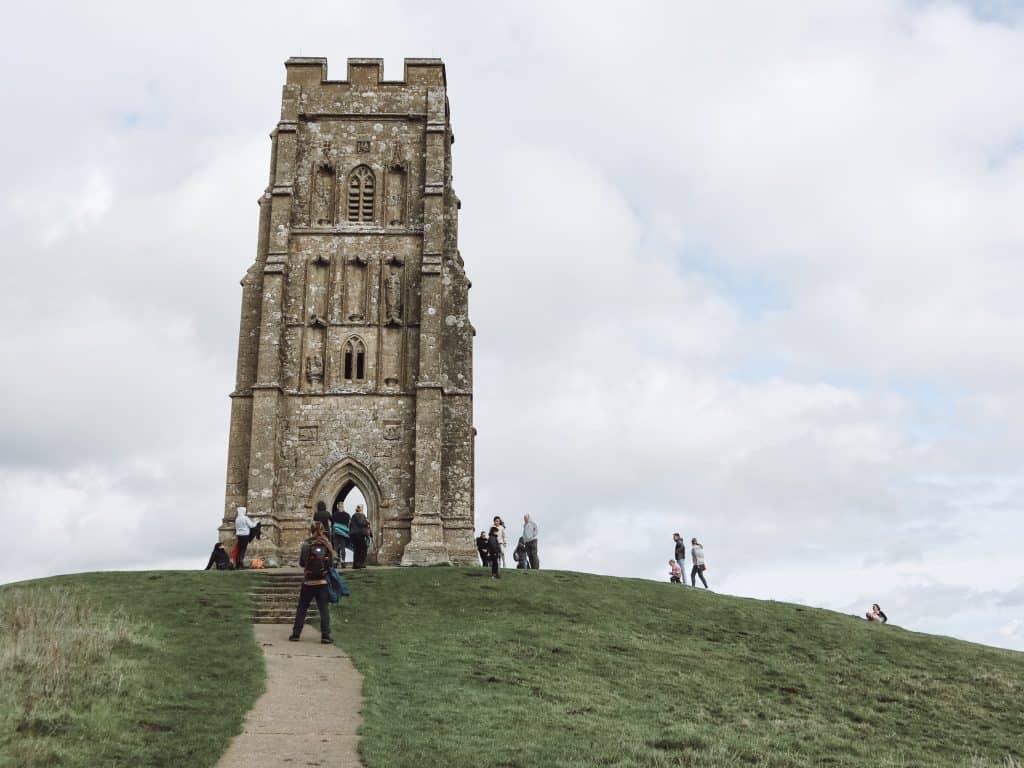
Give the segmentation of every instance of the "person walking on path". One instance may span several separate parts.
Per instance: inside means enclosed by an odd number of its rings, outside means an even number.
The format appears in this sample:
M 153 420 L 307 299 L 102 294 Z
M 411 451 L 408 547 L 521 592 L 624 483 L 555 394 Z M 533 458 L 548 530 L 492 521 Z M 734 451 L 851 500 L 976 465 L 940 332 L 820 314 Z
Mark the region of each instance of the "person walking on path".
M 493 524 L 498 530 L 498 536 L 500 547 L 500 554 L 501 566 L 502 568 L 506 567 L 506 555 L 507 541 L 506 528 L 501 517 L 496 515 L 493 519 Z
M 350 530 L 349 532 L 350 516 L 345 510 L 343 502 L 339 501 L 336 505 L 332 518 L 332 543 L 338 557 L 340 567 L 344 569 L 346 555 L 345 551 L 349 546 Z
M 686 564 L 685 566 L 685 543 L 680 534 L 675 532 L 673 535 L 673 539 L 675 543 L 674 558 L 678 565 L 681 572 L 685 573 Z M 684 585 L 686 585 L 685 579 L 680 582 Z
M 353 550 L 353 569 L 360 569 L 365 568 L 368 549 L 368 538 L 370 531 L 368 520 L 362 510 L 362 506 L 358 505 L 350 520 L 349 528 L 351 545 Z
M 303 542 L 300 549 L 299 564 L 304 570 L 294 625 L 289 640 L 299 641 L 310 603 L 315 599 L 320 616 L 321 643 L 326 644 L 334 643 L 330 633 L 329 599 L 328 590 L 328 575 L 334 559 L 334 552 L 321 523 L 313 522 L 309 528 L 310 538 Z
M 522 537 L 521 536 L 513 553 L 513 559 L 517 564 L 516 569 L 529 569 L 528 555 L 526 546 Z
M 668 563 L 670 566 L 670 583 L 682 584 L 681 578 L 682 576 L 682 570 L 677 560 L 669 560 Z
M 502 552 L 499 535 L 499 528 L 495 526 L 490 529 L 488 540 L 488 553 L 490 558 L 491 572 L 492 578 L 496 579 L 500 578 L 499 567 Z
M 256 526 L 256 522 L 251 519 L 247 516 L 247 508 L 243 506 L 239 506 L 236 511 L 235 526 L 237 545 L 237 551 L 235 563 L 235 568 L 240 569 L 244 568 L 244 558 L 245 552 L 249 543 L 252 528 Z
M 527 550 L 530 568 L 533 569 L 539 569 L 538 541 L 538 527 L 536 523 L 532 521 L 529 514 L 524 514 L 524 525 L 522 537 Z
M 706 567 L 703 547 L 695 537 L 691 539 L 691 556 L 693 564 L 690 577 L 692 586 L 696 587 L 696 578 L 699 577 L 705 588 L 709 588 L 704 575 Z

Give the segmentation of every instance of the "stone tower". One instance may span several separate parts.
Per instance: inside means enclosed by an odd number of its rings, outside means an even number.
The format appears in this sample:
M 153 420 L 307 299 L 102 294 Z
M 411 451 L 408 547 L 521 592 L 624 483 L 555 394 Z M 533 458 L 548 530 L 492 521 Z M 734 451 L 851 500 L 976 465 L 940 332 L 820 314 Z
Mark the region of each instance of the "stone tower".
M 405 59 L 403 81 L 382 81 L 380 59 L 348 59 L 347 80 L 328 81 L 326 58 L 288 59 L 280 120 L 273 132 L 269 184 L 261 199 L 256 260 L 243 279 L 236 386 L 232 401 L 222 541 L 232 540 L 235 508 L 242 505 L 263 524 L 266 537 L 248 550 L 281 563 L 294 562 L 318 501 L 330 508 L 356 486 L 365 498 L 379 564 L 474 564 L 474 435 L 472 403 L 472 326 L 468 317 L 468 281 L 457 245 L 458 199 L 452 188 L 451 131 L 444 64 L 438 59 Z

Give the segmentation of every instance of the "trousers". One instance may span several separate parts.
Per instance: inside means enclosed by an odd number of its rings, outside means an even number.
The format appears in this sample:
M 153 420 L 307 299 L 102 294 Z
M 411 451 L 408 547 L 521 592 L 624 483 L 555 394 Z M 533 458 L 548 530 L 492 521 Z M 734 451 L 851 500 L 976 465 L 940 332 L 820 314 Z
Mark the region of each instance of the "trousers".
M 524 542 L 526 548 L 530 566 L 531 569 L 540 569 L 540 564 L 538 552 L 538 543 L 536 539 L 530 541 Z
M 299 600 L 292 632 L 292 636 L 299 637 L 303 628 L 310 603 L 315 599 L 320 616 L 321 637 L 330 637 L 330 621 L 328 591 L 327 585 L 310 585 L 302 584 L 300 591 Z
M 238 535 L 237 540 L 238 550 L 235 564 L 236 568 L 241 568 L 244 564 L 244 556 L 250 539 L 250 535 Z
M 707 582 L 700 567 L 695 564 L 692 568 L 690 578 L 692 586 L 696 587 L 696 579 L 699 575 L 699 577 L 705 588 L 709 588 Z

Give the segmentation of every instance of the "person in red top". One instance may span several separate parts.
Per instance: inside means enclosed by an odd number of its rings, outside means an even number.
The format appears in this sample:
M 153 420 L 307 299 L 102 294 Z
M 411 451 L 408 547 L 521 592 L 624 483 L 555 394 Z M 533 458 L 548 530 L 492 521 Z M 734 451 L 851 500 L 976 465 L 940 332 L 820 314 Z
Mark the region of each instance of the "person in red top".
M 320 522 L 315 522 L 309 527 L 310 538 L 303 542 L 300 550 L 299 565 L 305 569 L 292 633 L 288 640 L 299 641 L 310 603 L 315 599 L 320 616 L 321 640 L 323 644 L 333 643 L 330 631 L 328 576 L 334 561 L 335 553 Z

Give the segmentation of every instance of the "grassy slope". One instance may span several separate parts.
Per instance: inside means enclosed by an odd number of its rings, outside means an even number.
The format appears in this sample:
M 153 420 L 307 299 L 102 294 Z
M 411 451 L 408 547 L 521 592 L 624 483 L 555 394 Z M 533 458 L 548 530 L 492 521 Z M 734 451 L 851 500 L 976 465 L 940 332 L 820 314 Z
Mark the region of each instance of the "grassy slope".
M 418 569 L 360 572 L 349 578 L 354 592 L 335 615 L 335 636 L 365 675 L 362 751 L 369 768 L 514 766 L 520 768 L 555 766 L 1015 766 L 1024 753 L 1024 655 L 868 623 L 861 619 L 793 605 L 734 598 L 672 585 L 559 572 L 506 573 L 501 582 L 484 578 L 485 569 Z
M 56 578 L 0 588 L 0 610 L 6 607 L 7 615 L 0 615 L 0 647 L 7 655 L 0 687 L 0 768 L 63 765 L 99 768 L 107 766 L 213 766 L 262 689 L 264 676 L 262 657 L 251 631 L 249 602 L 245 597 L 250 574 L 210 573 L 98 573 Z M 67 643 L 83 642 L 80 628 L 50 631 L 44 626 L 22 634 L 20 649 L 12 641 L 12 617 L 17 603 L 27 604 L 26 596 L 14 594 L 20 590 L 72 593 L 75 600 L 88 603 L 85 619 L 99 627 L 108 621 L 121 622 L 130 629 L 130 638 L 116 642 L 98 658 L 85 658 Z M 58 696 L 28 692 L 39 673 L 30 671 L 32 663 L 49 657 L 63 659 L 66 689 Z M 33 699 L 30 713 L 25 711 L 27 698 Z M 46 604 L 46 593 L 34 597 Z

